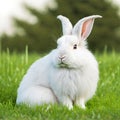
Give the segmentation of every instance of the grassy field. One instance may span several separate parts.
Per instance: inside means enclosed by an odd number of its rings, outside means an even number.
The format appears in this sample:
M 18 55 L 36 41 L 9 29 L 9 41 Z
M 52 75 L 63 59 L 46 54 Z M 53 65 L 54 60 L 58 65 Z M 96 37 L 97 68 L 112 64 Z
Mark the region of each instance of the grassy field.
M 0 53 L 0 120 L 120 120 L 120 54 L 110 53 L 112 54 L 107 54 L 105 53 L 100 55 L 96 54 L 97 59 L 99 63 L 100 73 L 100 80 L 98 86 L 98 88 L 96 94 L 86 105 L 87 109 L 83 110 L 75 106 L 73 110 L 68 110 L 67 108 L 60 105 L 50 105 L 52 106 L 45 105 L 38 107 L 32 108 L 28 108 L 26 105 L 18 106 L 15 103 L 16 99 L 16 95 L 17 89 L 22 78 L 28 68 L 32 62 L 39 58 L 40 56 L 36 54 L 31 54 L 28 56 L 27 50 L 25 54 L 14 54 L 10 55 L 8 50 L 6 53 Z

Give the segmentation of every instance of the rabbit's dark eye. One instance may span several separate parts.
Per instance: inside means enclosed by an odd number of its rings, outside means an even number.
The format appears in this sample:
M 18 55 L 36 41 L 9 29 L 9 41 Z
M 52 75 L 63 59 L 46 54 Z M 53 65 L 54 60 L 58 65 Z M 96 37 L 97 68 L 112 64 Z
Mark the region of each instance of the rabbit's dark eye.
M 74 44 L 73 49 L 77 49 L 77 44 Z

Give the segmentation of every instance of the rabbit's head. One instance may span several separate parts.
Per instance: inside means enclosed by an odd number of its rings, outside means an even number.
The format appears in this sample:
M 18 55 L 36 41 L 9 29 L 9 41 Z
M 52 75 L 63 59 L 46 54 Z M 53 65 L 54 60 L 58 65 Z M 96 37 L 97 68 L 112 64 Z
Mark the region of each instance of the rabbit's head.
M 63 36 L 61 37 L 57 40 L 57 49 L 55 49 L 55 57 L 53 57 L 54 59 L 54 65 L 55 65 L 61 68 L 73 68 L 80 67 L 80 66 L 85 59 L 84 58 L 88 56 L 86 55 L 88 51 L 86 47 L 86 40 L 89 35 L 90 35 L 94 22 L 95 18 L 101 18 L 101 16 L 99 15 L 94 15 L 86 17 L 80 20 L 76 23 L 74 27 L 72 25 L 68 18 L 65 17 L 61 15 L 60 15 L 57 17 L 62 23 Z

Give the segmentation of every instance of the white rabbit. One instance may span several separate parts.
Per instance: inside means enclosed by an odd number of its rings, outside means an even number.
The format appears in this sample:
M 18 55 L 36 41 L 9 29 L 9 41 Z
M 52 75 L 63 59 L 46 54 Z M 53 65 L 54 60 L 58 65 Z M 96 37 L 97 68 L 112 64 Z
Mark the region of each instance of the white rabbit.
M 18 93 L 16 103 L 17 101 L 17 104 L 23 103 L 27 104 L 31 106 L 36 105 L 40 105 L 46 103 L 56 103 L 58 102 L 66 106 L 70 109 L 72 109 L 74 104 L 84 109 L 85 108 L 85 104 L 95 93 L 97 85 L 99 78 L 99 74 L 98 65 L 96 60 L 92 53 L 87 49 L 86 44 L 86 40 L 90 33 L 92 29 L 95 17 L 96 18 L 100 18 L 102 17 L 98 15 L 94 15 L 87 17 L 86 17 L 78 21 L 76 25 L 73 27 L 68 18 L 65 17 L 61 15 L 60 14 L 57 18 L 61 20 L 62 24 L 63 32 L 63 36 L 58 39 L 57 41 L 58 47 L 52 51 L 46 56 L 38 60 L 31 66 L 26 74 L 23 79 L 18 89 Z

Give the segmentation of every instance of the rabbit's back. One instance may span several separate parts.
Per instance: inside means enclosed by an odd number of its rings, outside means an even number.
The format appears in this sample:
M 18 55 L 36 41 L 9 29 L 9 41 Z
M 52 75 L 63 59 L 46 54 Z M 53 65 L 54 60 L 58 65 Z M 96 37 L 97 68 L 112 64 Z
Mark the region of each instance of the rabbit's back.
M 49 77 L 48 76 L 48 72 L 50 68 L 49 55 L 46 56 L 38 60 L 32 64 L 23 78 L 23 80 L 22 80 L 18 89 L 18 93 L 16 103 L 17 101 L 17 105 L 18 104 L 24 103 L 27 104 L 31 106 L 34 105 L 38 105 L 46 103 L 53 103 L 57 102 L 57 100 L 53 92 L 49 86 L 49 82 L 48 81 Z
M 25 89 L 30 86 L 37 85 L 42 85 L 48 87 L 49 87 L 48 82 L 48 75 L 46 75 L 47 73 L 48 68 L 49 70 L 49 60 L 48 62 L 49 57 L 48 55 L 44 57 L 39 59 L 32 64 L 25 75 L 24 76 L 22 82 L 21 80 L 21 85 L 19 86 L 24 86 Z

